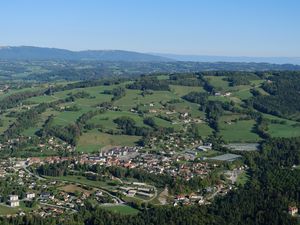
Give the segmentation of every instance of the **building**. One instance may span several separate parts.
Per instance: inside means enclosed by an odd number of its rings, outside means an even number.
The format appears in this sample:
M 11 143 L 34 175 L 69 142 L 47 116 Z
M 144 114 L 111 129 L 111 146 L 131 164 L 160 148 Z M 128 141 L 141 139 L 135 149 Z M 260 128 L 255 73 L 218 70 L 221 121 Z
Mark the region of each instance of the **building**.
M 27 193 L 26 196 L 27 199 L 31 199 L 35 198 L 35 193 Z
M 9 203 L 10 207 L 19 207 L 19 200 L 15 201 L 10 201 Z
M 18 199 L 18 195 L 9 195 L 9 201 L 17 201 Z
M 10 195 L 9 198 L 9 205 L 12 207 L 18 207 L 19 206 L 19 202 L 18 195 Z

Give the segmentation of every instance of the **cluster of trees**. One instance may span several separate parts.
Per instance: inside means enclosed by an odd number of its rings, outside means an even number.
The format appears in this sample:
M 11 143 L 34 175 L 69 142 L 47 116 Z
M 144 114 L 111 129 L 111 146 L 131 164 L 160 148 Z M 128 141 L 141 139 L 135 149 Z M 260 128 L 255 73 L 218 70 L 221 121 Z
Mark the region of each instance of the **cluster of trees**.
M 115 101 L 121 98 L 126 95 L 126 89 L 122 87 L 117 87 L 111 90 L 106 90 L 102 93 L 107 94 L 113 95 L 112 101 Z
M 208 101 L 208 94 L 205 92 L 191 92 L 186 95 L 182 97 L 184 99 L 190 102 L 196 103 L 202 106 L 202 105 L 206 105 Z
M 219 132 L 219 119 L 222 115 L 224 110 L 223 109 L 223 103 L 218 101 L 210 101 L 204 106 L 203 110 L 204 110 L 206 114 L 206 118 L 208 119 L 209 126 L 217 132 Z
M 300 88 L 300 72 L 287 72 L 275 73 L 274 71 L 273 75 L 268 82 L 264 82 L 262 88 L 271 95 L 257 95 L 253 100 L 253 107 L 262 112 L 271 114 L 282 117 L 300 119 L 299 113 L 300 109 L 300 100 L 299 96 Z
M 50 164 L 43 164 L 37 168 L 37 173 L 44 176 L 66 176 L 68 173 L 68 167 L 70 164 L 71 163 L 67 161 L 63 161 L 65 162 Z
M 177 85 L 188 86 L 203 86 L 204 83 L 199 74 L 195 73 L 187 73 L 183 74 L 181 73 L 177 73 L 175 74 L 171 74 L 169 80 L 169 84 Z
M 39 117 L 40 114 L 46 110 L 49 106 L 47 103 L 42 103 L 37 106 L 36 106 L 29 110 L 22 112 L 19 113 L 15 122 L 9 126 L 9 127 L 4 133 L 4 138 L 7 139 L 16 137 L 21 134 L 20 133 L 26 129 L 31 127 L 35 125 L 38 121 Z
M 114 121 L 118 126 L 121 130 L 122 129 L 124 134 L 129 135 L 146 136 L 148 136 L 149 135 L 151 131 L 149 128 L 145 127 L 139 127 L 137 126 L 135 121 L 131 118 L 126 116 L 124 116 L 114 119 Z
M 265 119 L 261 116 L 259 116 L 256 120 L 256 124 L 254 128 L 256 133 L 262 138 L 265 139 L 270 138 L 270 136 L 268 132 L 268 120 Z
M 70 144 L 75 146 L 77 143 L 80 136 L 82 132 L 85 128 L 90 128 L 87 123 L 88 120 L 97 115 L 104 112 L 103 110 L 93 110 L 95 111 L 90 111 L 81 115 L 76 121 L 76 123 L 67 125 L 65 126 L 59 125 L 55 125 L 54 122 L 54 117 L 50 116 L 46 121 L 43 127 L 38 133 L 41 136 L 53 136 L 59 138 L 64 141 Z
M 128 85 L 127 86 L 128 89 L 147 90 L 156 90 L 165 91 L 169 91 L 169 87 L 168 82 L 167 82 L 164 80 L 159 80 L 157 77 L 153 76 L 142 76 L 142 77 L 133 83 Z
M 45 90 L 36 90 L 38 91 L 33 91 L 19 92 L 12 94 L 0 100 L 0 109 L 3 110 L 7 109 L 12 108 L 21 104 L 24 100 L 32 97 L 39 96 L 45 93 Z
M 84 91 L 80 91 L 75 93 L 73 94 L 74 93 L 70 93 L 70 96 L 73 96 L 75 98 L 92 98 L 92 97 L 88 92 Z
M 217 132 L 219 132 L 219 126 L 218 121 L 220 117 L 223 113 L 224 109 L 227 110 L 233 111 L 235 110 L 234 105 L 234 103 L 224 103 L 217 101 L 209 101 L 208 98 L 208 94 L 205 92 L 191 92 L 181 98 L 191 102 L 196 103 L 200 105 L 200 110 L 204 111 L 206 113 L 206 117 L 208 120 L 210 127 L 216 131 Z
M 231 72 L 225 79 L 229 82 L 230 86 L 247 85 L 249 85 L 251 80 L 256 80 L 261 79 L 257 74 L 248 72 Z

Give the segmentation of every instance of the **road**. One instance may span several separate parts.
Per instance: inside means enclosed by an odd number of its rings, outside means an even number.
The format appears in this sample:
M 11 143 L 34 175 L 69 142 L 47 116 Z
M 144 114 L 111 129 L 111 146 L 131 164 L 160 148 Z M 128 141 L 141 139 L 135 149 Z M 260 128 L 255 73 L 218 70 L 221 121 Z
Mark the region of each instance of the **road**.
M 26 172 L 32 176 L 33 176 L 40 180 L 47 180 L 45 178 L 38 176 L 40 175 L 35 174 L 28 170 L 26 165 L 24 165 L 23 168 L 25 171 Z
M 105 193 L 114 199 L 119 203 L 117 204 L 124 204 L 125 202 L 118 197 L 114 195 L 113 195 L 107 191 L 103 189 L 93 186 L 90 187 L 92 187 L 99 191 L 100 191 L 104 193 Z M 62 181 L 72 183 L 79 185 L 84 185 L 86 184 L 74 181 L 60 180 L 56 180 L 58 181 Z M 55 180 L 55 179 L 56 178 L 52 179 Z

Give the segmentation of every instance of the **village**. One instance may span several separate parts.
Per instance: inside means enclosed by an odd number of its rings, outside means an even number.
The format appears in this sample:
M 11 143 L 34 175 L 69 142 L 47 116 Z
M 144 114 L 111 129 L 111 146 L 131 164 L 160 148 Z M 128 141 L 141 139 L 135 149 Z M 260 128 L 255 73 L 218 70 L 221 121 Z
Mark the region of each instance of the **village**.
M 108 205 L 118 205 L 128 204 L 127 201 L 136 201 L 163 205 L 170 204 L 174 206 L 196 204 L 209 204 L 217 196 L 225 195 L 231 190 L 237 187 L 237 179 L 240 174 L 245 174 L 247 169 L 245 165 L 234 166 L 232 170 L 228 170 L 224 165 L 224 161 L 220 160 L 206 160 L 202 157 L 197 157 L 198 153 L 213 151 L 211 143 L 205 143 L 192 150 L 188 150 L 180 152 L 162 152 L 159 154 L 147 151 L 142 147 L 116 147 L 94 154 L 83 154 L 75 156 L 28 157 L 27 159 L 11 158 L 0 161 L 0 179 L 5 179 L 9 185 L 16 187 L 16 190 L 10 193 L 8 190 L 1 192 L 1 203 L 0 207 L 7 207 L 18 210 L 13 210 L 14 214 L 22 215 L 26 213 L 37 213 L 42 216 L 57 216 L 62 213 L 75 213 L 80 207 L 84 207 L 85 201 L 90 201 L 95 204 Z M 175 179 L 180 178 L 187 181 L 195 177 L 204 179 L 214 172 L 221 174 L 226 177 L 215 185 L 208 186 L 204 189 L 194 193 L 174 195 L 170 194 L 167 186 L 163 189 L 157 187 L 153 184 L 142 182 L 135 180 L 120 179 L 116 177 L 110 177 L 107 182 L 115 182 L 115 184 L 110 186 L 90 185 L 85 176 L 80 180 L 68 180 L 63 177 L 59 179 L 41 176 L 35 173 L 33 169 L 41 165 L 56 164 L 69 161 L 74 164 L 87 165 L 97 165 L 105 167 L 115 166 L 128 169 L 140 169 L 151 174 L 164 175 L 168 175 Z M 46 147 L 59 148 L 55 140 L 50 138 Z M 46 145 L 44 145 L 39 148 L 45 148 Z M 8 143 L 13 144 L 16 140 Z M 234 160 L 239 159 L 238 155 Z M 92 172 L 88 172 L 90 176 Z

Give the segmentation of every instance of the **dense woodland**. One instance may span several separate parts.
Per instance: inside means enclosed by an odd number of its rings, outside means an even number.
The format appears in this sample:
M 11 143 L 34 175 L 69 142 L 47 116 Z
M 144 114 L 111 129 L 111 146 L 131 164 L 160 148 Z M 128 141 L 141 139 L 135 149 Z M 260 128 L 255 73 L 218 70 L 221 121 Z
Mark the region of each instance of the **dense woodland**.
M 287 72 L 285 73 L 273 73 L 273 76 L 266 82 L 262 86 L 265 91 L 269 93 L 268 97 L 259 95 L 254 98 L 253 102 L 253 106 L 260 111 L 287 118 L 295 118 L 299 120 L 298 114 L 300 110 L 300 99 L 299 95 L 300 91 L 300 73 L 296 72 Z

